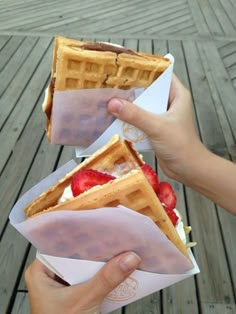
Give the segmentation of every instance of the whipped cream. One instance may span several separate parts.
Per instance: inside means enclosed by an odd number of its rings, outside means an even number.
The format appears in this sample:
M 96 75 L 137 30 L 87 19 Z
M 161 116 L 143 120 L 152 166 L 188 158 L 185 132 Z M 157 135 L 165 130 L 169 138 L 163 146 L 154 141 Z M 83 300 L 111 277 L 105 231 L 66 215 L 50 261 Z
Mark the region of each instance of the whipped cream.
M 186 239 L 186 235 L 184 225 L 182 221 L 182 218 L 178 210 L 175 207 L 174 211 L 178 218 L 178 221 L 176 226 L 175 227 L 180 237 L 184 244 L 186 244 L 187 240 Z
M 65 188 L 63 193 L 58 202 L 59 203 L 57 204 L 62 203 L 71 199 L 74 197 L 72 193 L 71 187 L 70 185 Z

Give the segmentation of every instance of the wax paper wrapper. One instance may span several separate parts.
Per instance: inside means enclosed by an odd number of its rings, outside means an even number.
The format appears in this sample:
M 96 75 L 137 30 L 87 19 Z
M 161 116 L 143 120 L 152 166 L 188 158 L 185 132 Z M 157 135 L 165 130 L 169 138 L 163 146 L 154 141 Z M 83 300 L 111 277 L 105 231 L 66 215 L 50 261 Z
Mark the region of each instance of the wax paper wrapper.
M 11 211 L 9 218 L 12 225 L 38 249 L 38 258 L 63 279 L 71 284 L 81 283 L 89 279 L 112 257 L 127 251 L 133 251 L 140 255 L 142 262 L 139 269 L 132 274 L 127 280 L 109 294 L 102 304 L 102 313 L 106 313 L 179 281 L 199 272 L 198 267 L 193 256 L 190 251 L 191 262 L 178 251 L 175 247 L 158 228 L 151 219 L 122 206 L 117 207 L 75 211 L 67 211 L 65 206 L 65 210 L 46 213 L 32 218 L 26 219 L 24 212 L 26 205 L 59 180 L 76 166 L 75 162 L 71 161 L 44 179 L 21 197 Z
M 122 90 L 113 88 L 95 89 L 68 90 L 64 91 L 54 91 L 51 121 L 51 142 L 55 144 L 69 145 L 76 146 L 76 157 L 92 155 L 99 147 L 104 145 L 111 136 L 116 133 L 120 135 L 123 139 L 127 139 L 131 141 L 135 144 L 135 148 L 140 151 L 151 150 L 151 146 L 148 138 L 143 132 L 131 125 L 114 118 L 107 110 L 107 104 L 109 100 L 115 97 L 124 98 L 149 111 L 159 114 L 165 112 L 167 108 L 168 97 L 171 79 L 174 63 L 173 55 L 169 54 L 165 56 L 171 60 L 171 64 L 161 76 L 147 88 L 132 88 L 128 90 Z

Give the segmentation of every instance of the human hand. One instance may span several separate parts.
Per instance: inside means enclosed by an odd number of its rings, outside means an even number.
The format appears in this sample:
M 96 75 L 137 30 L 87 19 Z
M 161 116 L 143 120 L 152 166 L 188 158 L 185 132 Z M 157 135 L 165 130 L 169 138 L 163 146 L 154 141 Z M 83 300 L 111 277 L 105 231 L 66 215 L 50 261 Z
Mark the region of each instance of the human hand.
M 146 133 L 150 139 L 159 164 L 166 175 L 173 179 L 183 182 L 189 168 L 188 164 L 197 154 L 195 153 L 204 148 L 199 139 L 196 133 L 193 116 L 192 107 L 192 102 L 190 92 L 186 89 L 175 75 L 173 75 L 171 85 L 169 99 L 169 108 L 167 112 L 158 115 L 148 112 L 133 104 L 125 100 L 117 99 L 112 99 L 108 104 L 108 108 L 109 112 L 121 120 L 129 123 L 140 129 Z
M 31 314 L 65 314 L 94 314 L 99 313 L 100 306 L 106 296 L 121 283 L 137 268 L 141 261 L 141 259 L 134 253 L 129 253 L 127 252 L 113 258 L 92 278 L 88 281 L 82 284 L 71 286 L 65 286 L 59 278 L 38 260 L 36 258 L 34 261 L 28 268 L 25 273 L 25 278 L 28 289 L 31 310 Z

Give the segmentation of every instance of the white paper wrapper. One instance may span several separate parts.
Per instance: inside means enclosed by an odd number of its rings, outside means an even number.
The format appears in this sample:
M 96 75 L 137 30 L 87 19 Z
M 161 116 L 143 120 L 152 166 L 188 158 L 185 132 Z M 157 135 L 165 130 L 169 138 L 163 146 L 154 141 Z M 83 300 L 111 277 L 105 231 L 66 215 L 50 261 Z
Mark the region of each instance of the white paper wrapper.
M 134 251 L 143 259 L 139 269 L 135 272 L 106 298 L 102 306 L 102 313 L 107 313 L 154 292 L 199 272 L 198 267 L 190 251 L 190 255 L 193 265 L 184 257 L 149 218 L 121 206 L 116 208 L 106 208 L 82 211 L 67 211 L 53 212 L 26 219 L 24 212 L 26 205 L 64 176 L 76 166 L 75 161 L 70 161 L 36 185 L 22 196 L 14 206 L 9 216 L 11 224 L 39 250 L 37 257 L 48 267 L 70 284 L 82 283 L 90 278 L 113 256 L 126 251 Z
M 122 90 L 110 88 L 105 88 L 103 89 L 84 89 L 78 90 L 56 91 L 54 92 L 53 101 L 52 116 L 51 121 L 52 125 L 51 134 L 51 142 L 57 144 L 86 147 L 90 146 L 97 138 L 101 136 L 106 129 L 114 122 L 115 118 L 107 110 L 107 104 L 110 99 L 117 97 L 126 99 L 132 102 L 144 89 L 138 89 Z
M 107 104 L 109 100 L 115 97 L 126 99 L 145 109 L 158 114 L 166 112 L 172 72 L 173 72 L 174 60 L 173 55 L 169 54 L 165 56 L 171 60 L 171 64 L 165 72 L 151 85 L 147 89 L 139 88 L 133 88 L 129 90 L 122 90 L 109 88 L 103 89 L 92 89 L 78 90 L 58 91 L 54 91 L 51 121 L 51 142 L 55 144 L 68 145 L 76 146 L 76 153 L 77 157 L 92 155 L 100 146 L 101 148 L 113 134 L 118 133 L 121 137 L 130 140 L 135 143 L 135 148 L 140 151 L 151 150 L 151 145 L 146 135 L 141 131 L 126 123 L 114 118 L 107 110 Z

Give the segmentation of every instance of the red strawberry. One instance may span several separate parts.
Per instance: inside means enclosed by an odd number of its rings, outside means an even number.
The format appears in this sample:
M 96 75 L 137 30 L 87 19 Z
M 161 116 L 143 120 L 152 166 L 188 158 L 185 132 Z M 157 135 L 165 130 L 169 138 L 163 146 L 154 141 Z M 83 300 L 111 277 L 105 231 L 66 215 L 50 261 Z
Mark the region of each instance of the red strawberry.
M 158 187 L 159 183 L 158 176 L 155 171 L 154 171 L 150 165 L 146 164 L 144 164 L 141 168 L 141 169 L 145 175 L 151 185 L 156 193 L 158 192 Z
M 167 182 L 163 182 L 165 181 L 159 183 L 159 185 L 157 195 L 160 201 L 165 204 L 165 205 L 169 210 L 173 210 L 175 208 L 176 204 L 176 196 L 174 191 L 171 185 Z
M 75 197 L 87 190 L 97 185 L 102 185 L 110 181 L 115 179 L 115 177 L 105 173 L 100 172 L 96 170 L 91 169 L 87 169 L 85 170 L 81 170 L 76 173 L 72 178 L 71 187 L 74 198 Z
M 168 209 L 168 207 L 164 206 L 165 211 L 166 211 L 168 216 L 172 222 L 175 227 L 177 223 L 179 218 L 178 217 L 174 211 L 172 210 L 174 209 L 169 210 L 171 209 Z

